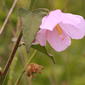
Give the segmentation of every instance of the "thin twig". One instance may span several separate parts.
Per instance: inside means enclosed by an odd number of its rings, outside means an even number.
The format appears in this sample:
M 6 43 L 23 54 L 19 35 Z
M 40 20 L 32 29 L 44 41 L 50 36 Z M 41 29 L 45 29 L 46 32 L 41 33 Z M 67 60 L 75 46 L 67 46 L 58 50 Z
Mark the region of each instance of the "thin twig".
M 31 76 L 27 78 L 29 79 L 28 80 L 29 84 L 27 85 L 32 85 L 32 76 Z
M 9 57 L 7 64 L 6 63 L 3 73 L 2 71 L 3 74 L 1 75 L 6 75 L 13 60 L 16 52 L 19 46 L 22 36 L 22 19 L 20 17 L 20 24 L 18 28 L 21 28 L 21 31 L 17 39 L 12 51 Z
M 22 37 L 22 31 L 21 31 L 15 45 L 12 51 L 8 61 L 4 69 L 3 74 L 4 75 L 6 75 L 8 71 L 14 57 L 18 47 L 21 39 Z
M 38 50 L 34 50 L 33 54 L 31 55 L 28 61 L 23 70 L 21 74 L 17 80 L 15 84 L 15 85 L 19 85 L 20 81 L 22 77 L 25 72 L 26 69 L 28 65 L 31 61 L 35 55 L 37 51 Z
M 7 16 L 0 30 L 0 35 L 1 35 L 9 19 L 9 18 L 13 11 L 15 7 L 18 0 L 14 0 L 13 4 L 9 11 Z
M 2 72 L 0 82 L 1 80 L 0 85 L 4 85 L 3 84 L 6 78 L 8 71 L 13 60 L 17 50 L 19 46 L 20 40 L 21 42 L 22 34 L 22 21 L 20 17 L 20 23 L 19 28 L 21 28 L 21 31 L 17 39 L 12 51 L 9 57 L 8 61 L 5 66 L 3 71 Z
M 21 31 L 19 36 L 12 51 L 7 63 L 5 66 L 4 70 L 3 70 L 1 75 L 0 76 L 0 85 L 4 85 L 3 84 L 6 78 L 8 71 L 13 60 L 16 52 L 18 48 L 20 40 L 21 40 L 22 36 L 22 31 Z

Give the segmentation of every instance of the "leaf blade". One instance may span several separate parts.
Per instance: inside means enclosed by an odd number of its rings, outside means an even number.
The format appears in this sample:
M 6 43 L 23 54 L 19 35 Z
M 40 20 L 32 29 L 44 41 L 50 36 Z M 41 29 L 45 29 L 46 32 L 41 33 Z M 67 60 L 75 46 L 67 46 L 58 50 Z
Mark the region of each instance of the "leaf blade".
M 35 37 L 39 29 L 39 27 L 41 23 L 41 20 L 42 20 L 43 16 L 44 16 L 49 13 L 43 10 L 37 9 L 37 10 L 31 11 L 26 15 L 23 18 L 23 38 L 24 38 L 24 41 L 26 46 L 27 52 L 29 52 L 29 50 L 31 46 L 34 39 L 35 39 Z M 39 11 L 38 10 L 39 10 Z M 42 12 L 43 11 L 43 12 Z

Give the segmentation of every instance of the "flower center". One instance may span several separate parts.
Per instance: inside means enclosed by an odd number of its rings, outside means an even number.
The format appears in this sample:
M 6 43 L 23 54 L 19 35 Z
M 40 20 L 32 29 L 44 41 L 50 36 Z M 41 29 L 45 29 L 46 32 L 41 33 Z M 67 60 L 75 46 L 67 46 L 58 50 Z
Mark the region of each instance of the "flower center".
M 62 29 L 58 23 L 55 28 L 57 31 L 60 36 L 63 32 Z

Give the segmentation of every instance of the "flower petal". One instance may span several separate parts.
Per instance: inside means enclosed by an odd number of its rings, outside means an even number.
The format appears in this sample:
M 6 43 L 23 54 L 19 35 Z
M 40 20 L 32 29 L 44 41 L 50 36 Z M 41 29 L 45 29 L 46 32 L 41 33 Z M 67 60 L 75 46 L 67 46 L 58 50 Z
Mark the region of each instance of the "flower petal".
M 52 31 L 57 24 L 61 22 L 61 17 L 60 19 L 61 13 L 61 11 L 59 10 L 54 10 L 56 11 L 52 11 L 48 14 L 50 15 L 45 16 L 42 20 L 42 24 L 40 26 L 41 29 L 47 29 Z
M 45 46 L 46 44 L 46 31 L 48 31 L 43 29 L 39 31 L 36 36 L 35 43 L 42 45 L 40 46 Z
M 81 16 L 68 13 L 62 13 L 62 18 L 61 16 L 62 20 L 62 24 L 61 22 L 60 25 L 62 28 L 71 38 L 76 39 L 82 39 L 80 38 L 84 37 L 85 33 L 85 21 L 83 17 Z
M 84 37 L 85 35 L 84 31 L 74 26 L 69 24 L 65 24 L 61 23 L 60 25 L 63 30 L 73 39 L 80 39 Z
M 52 47 L 53 48 L 57 51 L 60 51 L 58 52 L 65 50 L 69 45 L 70 47 L 71 42 L 71 38 L 70 40 L 69 36 L 67 36 L 63 31 L 63 34 L 62 35 L 58 35 L 58 33 L 56 29 L 52 30 L 54 31 L 48 31 L 47 34 L 47 40 Z

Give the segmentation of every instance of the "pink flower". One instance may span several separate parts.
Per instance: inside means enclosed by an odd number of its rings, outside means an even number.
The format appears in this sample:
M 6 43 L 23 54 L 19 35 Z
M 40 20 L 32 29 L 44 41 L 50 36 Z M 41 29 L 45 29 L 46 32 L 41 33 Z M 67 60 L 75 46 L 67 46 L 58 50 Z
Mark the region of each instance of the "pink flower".
M 45 16 L 42 20 L 42 22 L 40 26 L 40 31 L 37 33 L 36 40 L 34 40 L 42 46 L 45 46 L 46 45 L 46 41 L 48 41 L 48 42 L 52 47 L 54 49 L 57 51 L 62 51 L 66 49 L 67 47 L 71 45 L 71 38 L 74 39 L 80 39 L 84 37 L 85 33 L 85 21 L 83 17 L 78 15 L 76 15 L 69 13 L 64 13 L 60 11 L 62 10 L 56 10 L 52 11 L 48 14 L 50 15 Z

